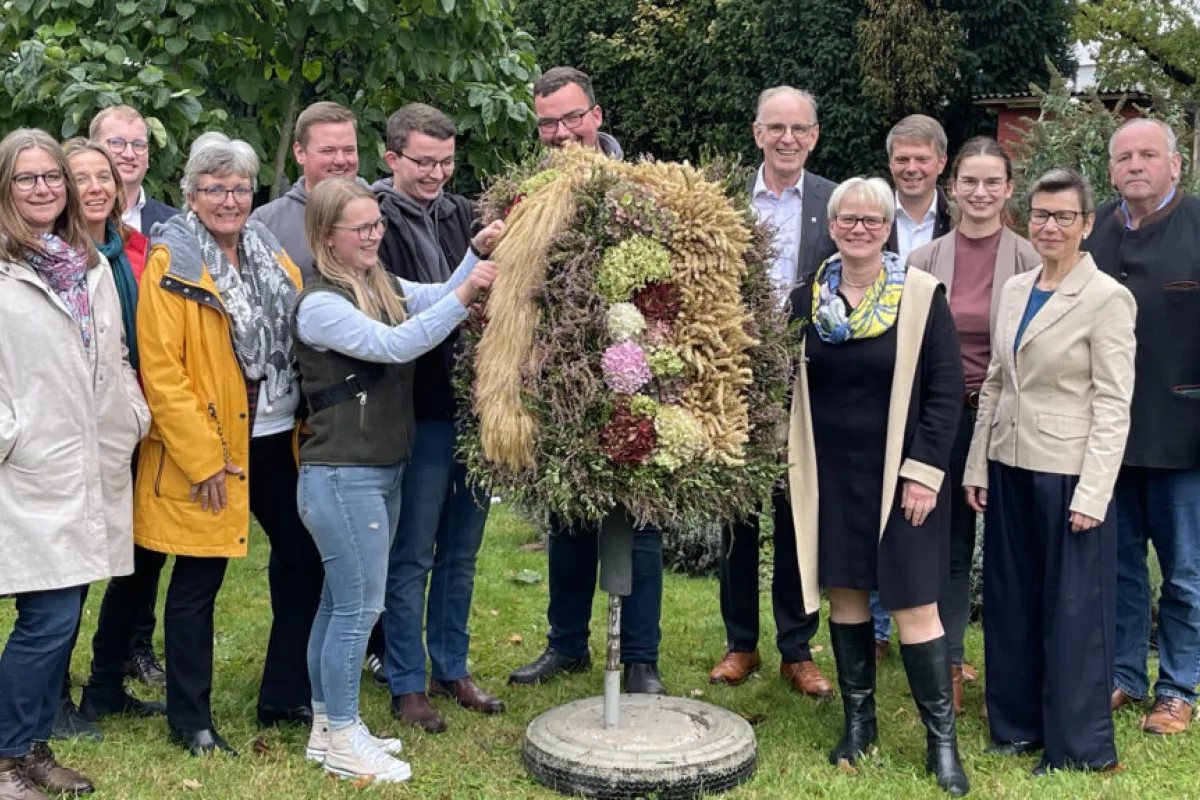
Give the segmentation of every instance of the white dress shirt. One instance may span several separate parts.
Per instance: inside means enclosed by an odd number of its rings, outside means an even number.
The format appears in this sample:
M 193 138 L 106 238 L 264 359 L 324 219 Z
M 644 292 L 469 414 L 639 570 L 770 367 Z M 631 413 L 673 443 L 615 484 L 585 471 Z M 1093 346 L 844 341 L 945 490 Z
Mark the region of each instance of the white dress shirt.
M 896 211 L 895 220 L 897 235 L 898 254 L 902 263 L 906 262 L 909 254 L 914 250 L 932 241 L 936 222 L 937 203 L 938 199 L 935 192 L 933 200 L 923 219 L 918 223 L 911 218 L 901 204 L 898 193 L 895 198 Z
M 142 211 L 146 204 L 146 196 L 144 187 L 140 187 L 137 201 L 126 211 L 122 215 L 122 221 L 131 228 L 137 231 L 141 232 L 141 217 Z
M 752 206 L 758 221 L 768 223 L 773 231 L 773 244 L 777 251 L 776 257 L 771 269 L 772 277 L 785 299 L 796 282 L 801 239 L 802 204 L 803 200 L 803 170 L 793 186 L 785 188 L 779 196 L 767 188 L 763 175 L 764 167 L 760 166 L 756 176 L 752 197 Z

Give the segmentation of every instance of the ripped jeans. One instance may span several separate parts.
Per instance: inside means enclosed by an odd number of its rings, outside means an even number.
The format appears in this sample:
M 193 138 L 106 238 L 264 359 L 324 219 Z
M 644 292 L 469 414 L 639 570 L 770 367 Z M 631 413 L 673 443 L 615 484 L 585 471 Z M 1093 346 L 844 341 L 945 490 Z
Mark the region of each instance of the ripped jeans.
M 324 706 L 332 731 L 353 725 L 358 716 L 359 689 L 363 658 L 370 633 L 383 609 L 391 541 L 400 515 L 402 478 L 407 461 L 384 467 L 302 465 L 298 485 L 299 515 L 313 537 L 326 571 L 320 604 L 309 639 L 307 661 L 315 709 Z

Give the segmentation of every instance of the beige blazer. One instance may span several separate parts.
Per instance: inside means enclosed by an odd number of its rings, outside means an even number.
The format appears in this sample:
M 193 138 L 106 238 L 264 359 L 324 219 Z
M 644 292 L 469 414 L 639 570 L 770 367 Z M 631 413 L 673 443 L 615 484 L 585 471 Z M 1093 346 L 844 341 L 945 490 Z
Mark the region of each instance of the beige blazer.
M 1014 340 L 1033 288 L 1042 273 L 1042 268 L 1013 277 L 1003 287 L 992 358 L 980 395 L 977 419 L 967 462 L 964 485 L 987 488 L 987 460 L 1027 470 L 1080 476 L 1069 509 L 1103 521 L 1122 459 L 1129 427 L 1134 371 L 1136 305 L 1131 293 L 1111 277 L 1099 271 L 1089 254 L 1084 255 L 1029 324 L 1014 355 Z
M 1002 288 L 1006 281 L 1013 276 L 1031 270 L 1040 265 L 1041 259 L 1029 241 L 1005 226 L 1001 233 L 994 271 L 992 297 L 990 305 L 990 327 L 994 338 L 996 330 L 997 316 Z M 945 286 L 948 300 L 952 295 L 954 276 L 956 231 L 952 229 L 949 233 L 915 250 L 909 255 L 907 266 L 931 273 Z

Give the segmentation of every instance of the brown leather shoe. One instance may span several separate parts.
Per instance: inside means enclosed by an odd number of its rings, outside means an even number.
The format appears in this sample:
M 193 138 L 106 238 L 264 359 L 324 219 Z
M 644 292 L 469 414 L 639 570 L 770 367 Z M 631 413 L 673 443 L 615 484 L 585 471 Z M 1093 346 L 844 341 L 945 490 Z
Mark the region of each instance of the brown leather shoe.
M 875 652 L 876 664 L 880 663 L 890 655 L 891 651 L 891 644 L 890 640 L 876 640 L 875 645 Z
M 462 707 L 488 715 L 503 713 L 506 705 L 499 698 L 484 691 L 476 684 L 470 676 L 445 684 L 439 681 L 431 680 L 430 685 L 429 695 L 437 697 L 453 697 L 458 704 Z
M 710 672 L 709 679 L 710 684 L 721 684 L 731 686 L 736 686 L 742 683 L 762 665 L 760 655 L 757 649 L 749 653 L 743 652 L 727 651 L 721 660 Z
M 952 664 L 951 669 L 952 691 L 952 698 L 954 711 L 956 716 L 960 716 L 964 713 L 963 704 L 964 680 L 964 669 L 962 665 Z
M 978 680 L 978 672 L 973 666 L 965 662 L 961 665 L 963 681 L 966 682 L 973 682 Z
M 781 677 L 789 681 L 797 692 L 820 699 L 826 699 L 833 698 L 834 694 L 831 684 L 822 674 L 812 660 L 795 662 L 781 662 L 780 671 Z
M 1181 699 L 1176 697 L 1158 696 L 1156 700 L 1152 711 L 1142 722 L 1142 728 L 1144 732 L 1157 735 L 1174 735 L 1186 732 L 1190 727 L 1192 712 L 1192 707 Z
M 404 723 L 414 727 L 418 727 L 429 733 L 440 733 L 445 731 L 446 727 L 444 719 L 429 703 L 428 698 L 425 692 L 416 692 L 393 696 L 391 706 L 392 716 Z
M 43 742 L 34 742 L 31 754 L 22 759 L 21 768 L 28 779 L 38 787 L 53 794 L 91 794 L 95 789 L 90 780 L 57 762 L 47 743 Z
M 1115 712 L 1125 707 L 1141 705 L 1141 701 L 1137 700 L 1118 688 L 1113 691 L 1111 698 L 1111 709 Z
M 47 795 L 38 790 L 21 770 L 22 760 L 14 758 L 0 758 L 0 800 L 48 800 Z

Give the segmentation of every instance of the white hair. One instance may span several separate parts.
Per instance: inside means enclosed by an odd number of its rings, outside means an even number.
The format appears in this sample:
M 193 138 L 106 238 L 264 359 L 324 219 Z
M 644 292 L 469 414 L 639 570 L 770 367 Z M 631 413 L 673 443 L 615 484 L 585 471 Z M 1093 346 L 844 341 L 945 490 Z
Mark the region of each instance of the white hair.
M 259 168 L 259 160 L 252 146 L 243 140 L 234 140 L 220 132 L 210 131 L 199 136 L 192 144 L 180 184 L 186 198 L 194 195 L 200 176 L 219 174 L 233 174 L 246 176 L 251 182 L 253 189 L 257 189 L 257 176 Z
M 790 95 L 807 103 L 812 111 L 814 124 L 818 122 L 818 105 L 816 99 L 810 92 L 787 85 L 781 85 L 766 89 L 759 94 L 756 110 L 756 121 L 761 122 L 762 107 L 769 101 L 778 96 L 785 95 Z
M 1126 121 L 1117 129 L 1109 140 L 1108 151 L 1110 159 L 1114 158 L 1115 139 L 1123 131 L 1138 124 L 1148 123 L 1158 127 L 1163 132 L 1166 139 L 1167 155 L 1177 153 L 1178 146 L 1176 133 L 1167 123 L 1159 119 L 1142 117 L 1136 117 Z
M 853 177 L 838 185 L 831 194 L 827 207 L 827 217 L 832 220 L 839 212 L 843 203 L 852 200 L 859 200 L 875 206 L 890 224 L 895 218 L 895 200 L 893 192 L 887 182 L 880 178 Z

